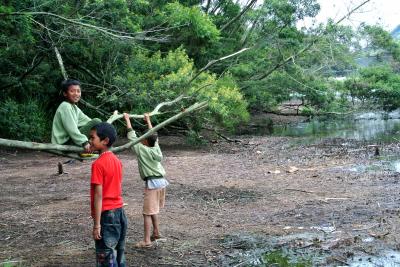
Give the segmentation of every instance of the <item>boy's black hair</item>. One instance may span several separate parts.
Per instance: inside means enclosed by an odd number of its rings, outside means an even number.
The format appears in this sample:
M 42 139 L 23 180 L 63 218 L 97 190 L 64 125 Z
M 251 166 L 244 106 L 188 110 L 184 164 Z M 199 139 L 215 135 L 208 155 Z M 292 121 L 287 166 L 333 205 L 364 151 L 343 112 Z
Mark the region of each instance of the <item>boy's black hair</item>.
M 154 133 L 152 134 L 146 138 L 147 141 L 149 146 L 152 147 L 154 147 L 156 142 L 158 138 L 158 134 L 156 133 Z
M 63 93 L 67 93 L 69 87 L 73 85 L 77 85 L 80 86 L 81 84 L 79 80 L 72 79 L 68 79 L 61 82 L 61 88 Z
M 96 130 L 97 135 L 99 136 L 100 140 L 103 140 L 108 137 L 109 141 L 107 145 L 110 148 L 115 141 L 117 137 L 117 134 L 115 129 L 113 125 L 110 124 L 105 122 L 102 122 L 92 127 L 91 131 L 92 130 Z

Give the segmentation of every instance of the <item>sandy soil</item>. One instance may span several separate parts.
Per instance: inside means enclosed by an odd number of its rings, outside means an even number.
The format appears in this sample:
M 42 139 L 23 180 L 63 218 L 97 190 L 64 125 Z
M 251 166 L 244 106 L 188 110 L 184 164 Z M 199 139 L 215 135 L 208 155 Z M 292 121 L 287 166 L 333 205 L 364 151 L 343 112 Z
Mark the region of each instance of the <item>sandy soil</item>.
M 322 139 L 313 143 L 306 143 L 303 139 L 271 137 L 240 137 L 242 143 L 226 143 L 222 142 L 201 148 L 195 148 L 179 145 L 182 141 L 175 138 L 161 138 L 161 145 L 165 155 L 164 165 L 171 183 L 167 191 L 167 204 L 161 215 L 161 230 L 167 240 L 156 244 L 152 249 L 134 249 L 133 244 L 141 238 L 143 225 L 141 211 L 143 185 L 138 175 L 136 159 L 129 151 L 118 155 L 124 164 L 124 197 L 129 224 L 126 253 L 128 266 L 232 266 L 250 264 L 244 253 L 257 249 L 266 251 L 283 247 L 319 256 L 313 265 L 340 265 L 358 254 L 369 255 L 379 254 L 382 249 L 398 249 L 399 233 L 399 174 L 381 165 L 383 159 L 374 157 L 373 149 L 366 148 L 367 144 L 334 139 Z M 69 174 L 57 175 L 57 163 L 66 159 L 39 152 L 2 150 L 0 154 L 0 179 L 1 183 L 0 204 L 0 263 L 10 262 L 18 266 L 94 266 L 94 244 L 90 237 L 92 222 L 89 216 L 89 193 L 90 161 L 65 164 L 64 168 Z M 400 155 L 399 145 L 380 145 L 380 155 Z M 270 243 L 277 237 L 290 237 Z

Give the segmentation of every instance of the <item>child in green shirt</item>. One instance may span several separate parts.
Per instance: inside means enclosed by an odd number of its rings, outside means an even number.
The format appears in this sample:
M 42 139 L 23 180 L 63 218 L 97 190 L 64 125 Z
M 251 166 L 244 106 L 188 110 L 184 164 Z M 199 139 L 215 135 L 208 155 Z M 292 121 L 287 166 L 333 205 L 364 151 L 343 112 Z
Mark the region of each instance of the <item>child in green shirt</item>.
M 164 178 L 165 174 L 165 171 L 161 163 L 163 156 L 158 143 L 157 133 L 152 135 L 133 146 L 133 150 L 137 156 L 140 176 L 145 183 L 143 209 L 144 227 L 144 237 L 142 241 L 136 243 L 135 247 L 140 248 L 148 248 L 152 246 L 152 241 L 162 238 L 159 229 L 159 219 L 158 215 L 160 208 L 163 208 L 165 203 L 165 188 L 170 183 Z M 132 128 L 129 115 L 125 113 L 123 113 L 127 125 L 128 133 L 128 139 L 133 141 L 138 139 L 135 132 Z M 149 114 L 145 113 L 144 118 L 147 124 L 149 130 L 152 126 Z M 151 226 L 153 226 L 153 233 L 151 236 Z
M 101 122 L 99 118 L 91 119 L 81 111 L 77 105 L 81 97 L 81 93 L 80 82 L 77 80 L 69 79 L 62 82 L 61 86 L 65 100 L 59 106 L 55 114 L 53 121 L 51 142 L 54 144 L 60 144 L 73 143 L 84 148 L 85 152 L 91 152 L 90 145 L 88 141 L 89 132 L 91 128 Z

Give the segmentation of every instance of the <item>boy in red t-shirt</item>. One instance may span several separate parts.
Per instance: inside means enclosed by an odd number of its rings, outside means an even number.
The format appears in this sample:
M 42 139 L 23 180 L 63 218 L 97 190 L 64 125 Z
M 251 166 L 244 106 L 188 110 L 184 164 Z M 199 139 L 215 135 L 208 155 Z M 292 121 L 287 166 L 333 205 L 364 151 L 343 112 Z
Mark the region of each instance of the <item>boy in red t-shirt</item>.
M 116 129 L 110 124 L 102 122 L 91 129 L 89 142 L 93 151 L 99 151 L 100 155 L 98 159 L 93 162 L 91 172 L 91 188 L 90 192 L 91 198 L 91 213 L 94 221 L 93 232 L 93 237 L 95 241 L 96 255 L 96 266 L 106 266 L 125 267 L 125 257 L 124 253 L 125 245 L 125 239 L 127 227 L 127 220 L 123 209 L 122 188 L 122 165 L 120 161 L 109 149 L 116 139 Z

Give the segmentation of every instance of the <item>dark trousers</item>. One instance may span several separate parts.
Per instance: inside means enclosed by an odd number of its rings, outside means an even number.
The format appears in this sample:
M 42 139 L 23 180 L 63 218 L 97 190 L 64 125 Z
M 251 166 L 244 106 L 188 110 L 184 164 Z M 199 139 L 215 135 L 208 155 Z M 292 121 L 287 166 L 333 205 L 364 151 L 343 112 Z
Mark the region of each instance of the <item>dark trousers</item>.
M 124 252 L 125 248 L 125 241 L 127 226 L 127 219 L 124 212 L 123 208 L 119 208 L 113 210 L 103 211 L 101 215 L 101 233 L 102 239 L 98 240 L 95 240 L 96 256 L 96 267 L 125 267 L 125 256 Z

